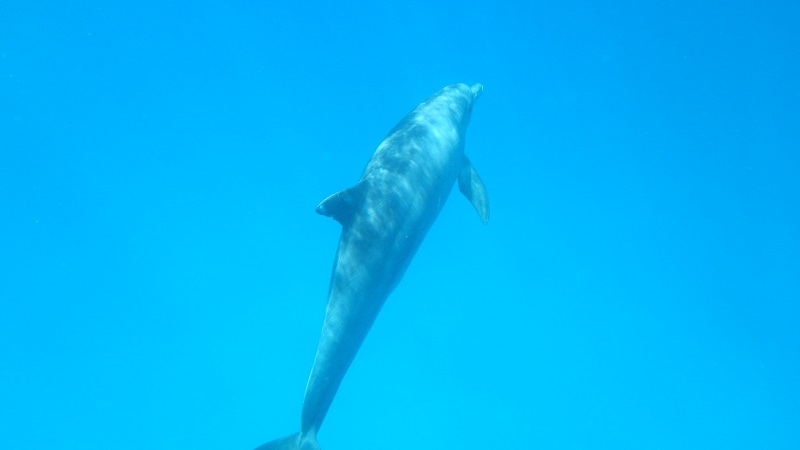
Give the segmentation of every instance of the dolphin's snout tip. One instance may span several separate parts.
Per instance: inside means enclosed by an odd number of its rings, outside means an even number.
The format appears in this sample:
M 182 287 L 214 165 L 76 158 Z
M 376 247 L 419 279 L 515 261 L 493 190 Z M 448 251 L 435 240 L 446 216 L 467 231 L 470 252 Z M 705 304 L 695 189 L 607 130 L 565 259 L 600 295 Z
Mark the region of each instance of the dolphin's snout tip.
M 483 91 L 483 85 L 479 83 L 472 85 L 470 88 L 472 92 L 474 100 L 477 100 L 481 95 Z

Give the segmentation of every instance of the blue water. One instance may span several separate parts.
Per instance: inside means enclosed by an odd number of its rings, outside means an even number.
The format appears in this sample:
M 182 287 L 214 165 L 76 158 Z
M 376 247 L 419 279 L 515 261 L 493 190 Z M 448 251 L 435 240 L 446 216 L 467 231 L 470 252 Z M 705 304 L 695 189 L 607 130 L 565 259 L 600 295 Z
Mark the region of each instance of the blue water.
M 445 85 L 459 82 L 485 85 L 469 128 L 466 151 L 489 189 L 493 217 L 485 227 L 458 191 L 454 192 L 398 289 L 389 299 L 339 392 L 319 437 L 322 449 L 796 449 L 800 447 L 800 10 L 797 2 L 520 2 L 169 2 L 144 0 L 136 2 L 4 2 L 0 7 L 0 449 L 247 449 L 298 430 L 302 395 L 319 336 L 339 224 L 313 212 L 323 197 L 353 184 L 381 139 L 411 108 Z

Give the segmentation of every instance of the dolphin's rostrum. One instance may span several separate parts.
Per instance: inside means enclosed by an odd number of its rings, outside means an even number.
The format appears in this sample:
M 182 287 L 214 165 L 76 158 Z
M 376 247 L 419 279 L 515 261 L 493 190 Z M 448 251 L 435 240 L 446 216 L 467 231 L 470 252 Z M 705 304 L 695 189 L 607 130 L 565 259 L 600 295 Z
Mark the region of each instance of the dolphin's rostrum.
M 319 450 L 316 436 L 344 376 L 386 299 L 399 282 L 423 239 L 442 208 L 456 180 L 460 190 L 476 209 L 484 224 L 489 220 L 489 205 L 485 186 L 464 152 L 464 139 L 474 103 L 483 91 L 482 85 L 455 84 L 444 88 L 411 111 L 385 138 L 373 155 L 356 185 L 329 196 L 317 208 L 316 212 L 333 218 L 342 224 L 342 231 L 331 277 L 326 314 L 316 356 L 307 385 L 303 405 L 300 432 L 262 445 L 255 450 Z

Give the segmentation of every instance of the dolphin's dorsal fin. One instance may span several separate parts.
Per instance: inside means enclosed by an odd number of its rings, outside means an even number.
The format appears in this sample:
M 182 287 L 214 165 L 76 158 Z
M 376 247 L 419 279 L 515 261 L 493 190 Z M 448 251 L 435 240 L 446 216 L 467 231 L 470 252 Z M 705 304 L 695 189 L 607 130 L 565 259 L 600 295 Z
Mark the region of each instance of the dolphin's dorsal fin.
M 465 157 L 463 166 L 458 179 L 459 190 L 472 204 L 478 213 L 483 223 L 486 224 L 489 218 L 489 204 L 487 191 L 480 177 L 468 158 Z
M 361 184 L 360 183 L 352 187 L 335 193 L 334 193 L 321 202 L 316 209 L 316 213 L 326 216 L 331 217 L 343 225 L 347 224 L 351 221 L 354 214 L 361 202 L 362 194 Z

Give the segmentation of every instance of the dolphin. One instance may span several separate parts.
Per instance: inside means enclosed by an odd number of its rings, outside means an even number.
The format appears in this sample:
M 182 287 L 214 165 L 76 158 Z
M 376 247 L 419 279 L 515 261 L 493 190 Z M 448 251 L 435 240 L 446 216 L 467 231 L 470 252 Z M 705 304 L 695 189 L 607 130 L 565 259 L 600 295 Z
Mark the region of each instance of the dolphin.
M 326 313 L 317 351 L 306 389 L 302 410 L 300 432 L 261 445 L 255 450 L 318 450 L 317 434 L 344 377 L 386 299 L 398 284 L 429 229 L 439 214 L 456 180 L 460 190 L 472 204 L 485 225 L 490 215 L 486 187 L 464 152 L 465 135 L 474 103 L 484 90 L 482 85 L 455 84 L 441 89 L 415 108 L 393 128 L 377 148 L 356 185 L 333 194 L 320 203 L 315 212 L 333 218 L 343 226 L 331 276 Z

